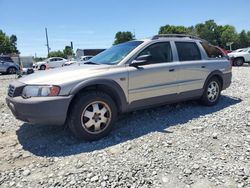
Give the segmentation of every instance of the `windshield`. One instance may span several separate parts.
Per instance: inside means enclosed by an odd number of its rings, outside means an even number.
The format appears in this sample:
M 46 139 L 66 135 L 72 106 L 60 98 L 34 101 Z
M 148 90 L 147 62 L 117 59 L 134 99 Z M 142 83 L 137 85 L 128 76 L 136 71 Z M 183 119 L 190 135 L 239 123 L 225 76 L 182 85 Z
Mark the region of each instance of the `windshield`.
M 89 61 L 96 64 L 103 64 L 112 65 L 117 64 L 123 60 L 129 53 L 141 44 L 144 43 L 141 41 L 132 41 L 124 43 L 117 45 L 116 45 L 106 50 L 92 58 Z
M 247 52 L 249 49 L 250 48 L 245 48 L 241 51 L 243 52 Z

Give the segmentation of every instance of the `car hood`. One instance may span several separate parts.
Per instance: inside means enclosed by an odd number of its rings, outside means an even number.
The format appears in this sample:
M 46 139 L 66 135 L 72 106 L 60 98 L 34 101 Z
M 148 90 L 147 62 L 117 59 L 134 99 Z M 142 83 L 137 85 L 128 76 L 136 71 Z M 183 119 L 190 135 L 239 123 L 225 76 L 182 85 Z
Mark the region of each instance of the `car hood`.
M 110 65 L 74 65 L 70 66 L 62 67 L 60 68 L 47 70 L 43 71 L 39 71 L 31 75 L 25 76 L 19 79 L 20 82 L 31 85 L 60 85 L 73 82 L 84 80 L 90 77 L 97 76 L 101 76 L 101 74 L 107 72 L 107 71 L 110 67 Z
M 228 53 L 227 55 L 230 57 L 244 55 L 248 53 L 244 52 L 236 52 L 234 53 Z

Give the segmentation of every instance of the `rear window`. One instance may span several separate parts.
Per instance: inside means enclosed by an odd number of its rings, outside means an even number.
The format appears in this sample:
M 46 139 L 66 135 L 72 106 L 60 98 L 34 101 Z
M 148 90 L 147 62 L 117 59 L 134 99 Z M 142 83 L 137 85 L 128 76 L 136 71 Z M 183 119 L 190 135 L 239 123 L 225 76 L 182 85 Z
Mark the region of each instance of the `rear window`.
M 224 58 L 225 56 L 224 52 L 217 47 L 213 46 L 208 43 L 204 42 L 201 43 L 201 44 L 206 52 L 208 57 L 211 58 Z
M 196 43 L 192 42 L 175 42 L 178 53 L 179 61 L 186 61 L 201 60 L 201 56 L 200 51 Z

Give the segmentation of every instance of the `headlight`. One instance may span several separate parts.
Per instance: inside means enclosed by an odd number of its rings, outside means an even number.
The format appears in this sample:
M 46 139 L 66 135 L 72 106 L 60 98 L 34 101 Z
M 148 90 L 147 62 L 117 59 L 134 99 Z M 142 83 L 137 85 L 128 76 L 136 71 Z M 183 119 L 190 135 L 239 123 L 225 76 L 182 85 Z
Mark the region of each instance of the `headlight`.
M 38 97 L 55 96 L 57 96 L 58 95 L 60 91 L 60 87 L 58 86 L 25 86 L 22 92 L 22 96 L 23 98 Z

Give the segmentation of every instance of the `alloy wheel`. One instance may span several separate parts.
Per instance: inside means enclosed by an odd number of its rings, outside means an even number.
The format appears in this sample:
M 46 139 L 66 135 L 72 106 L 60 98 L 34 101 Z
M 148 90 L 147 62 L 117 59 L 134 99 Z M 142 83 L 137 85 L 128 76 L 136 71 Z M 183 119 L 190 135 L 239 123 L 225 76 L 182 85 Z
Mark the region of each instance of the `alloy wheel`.
M 209 101 L 212 102 L 216 101 L 219 95 L 219 86 L 217 82 L 216 81 L 212 81 L 208 86 L 207 92 L 207 96 Z
M 96 101 L 87 105 L 83 111 L 81 117 L 81 123 L 83 128 L 88 132 L 92 134 L 98 134 L 102 132 L 107 128 L 110 123 L 111 119 L 111 110 L 109 106 L 104 102 L 100 101 Z

